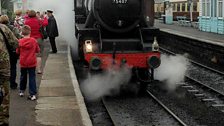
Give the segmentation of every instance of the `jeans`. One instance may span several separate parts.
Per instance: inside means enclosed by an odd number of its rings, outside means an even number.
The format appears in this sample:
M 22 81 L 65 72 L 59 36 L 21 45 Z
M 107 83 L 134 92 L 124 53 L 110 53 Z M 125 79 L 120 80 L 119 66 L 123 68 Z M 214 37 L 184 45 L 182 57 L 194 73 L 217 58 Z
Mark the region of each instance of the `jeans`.
M 20 91 L 25 91 L 27 83 L 27 74 L 29 74 L 29 94 L 32 95 L 36 95 L 37 92 L 36 89 L 37 91 L 36 86 L 36 67 L 31 67 L 33 68 L 21 68 L 21 72 L 20 83 Z

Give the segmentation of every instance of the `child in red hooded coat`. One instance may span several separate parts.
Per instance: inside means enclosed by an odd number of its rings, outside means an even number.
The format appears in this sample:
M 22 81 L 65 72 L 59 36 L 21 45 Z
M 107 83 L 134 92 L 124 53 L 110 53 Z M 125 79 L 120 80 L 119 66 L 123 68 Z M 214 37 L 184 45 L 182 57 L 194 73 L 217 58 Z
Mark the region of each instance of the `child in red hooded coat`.
M 36 68 L 37 62 L 36 53 L 39 53 L 40 51 L 40 50 L 39 46 L 35 38 L 30 37 L 31 29 L 28 25 L 26 25 L 22 27 L 22 35 L 24 36 L 23 38 L 19 40 L 19 47 L 17 48 L 17 52 L 20 56 L 20 65 L 21 69 L 20 84 L 20 92 L 19 94 L 22 98 L 24 95 L 24 91 L 26 90 L 27 80 L 27 74 L 29 74 L 29 95 L 28 99 L 32 100 L 36 100 L 36 95 L 37 91 L 36 86 Z

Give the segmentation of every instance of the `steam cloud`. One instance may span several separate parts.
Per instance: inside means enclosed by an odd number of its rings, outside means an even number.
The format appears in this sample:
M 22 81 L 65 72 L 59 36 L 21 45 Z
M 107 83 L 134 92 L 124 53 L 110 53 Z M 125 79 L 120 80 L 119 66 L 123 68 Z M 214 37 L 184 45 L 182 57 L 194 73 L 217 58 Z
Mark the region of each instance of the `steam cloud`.
M 187 70 L 187 69 L 189 62 L 185 57 L 180 55 L 175 56 L 171 56 L 163 55 L 161 57 L 161 63 L 160 67 L 155 70 L 155 79 L 165 82 L 168 85 L 166 85 L 169 90 L 174 90 L 178 85 L 178 83 L 184 80 L 184 76 Z
M 117 93 L 119 93 L 119 88 L 120 90 L 121 85 L 124 85 L 128 83 L 131 77 L 131 70 L 126 67 L 125 67 L 118 70 L 114 69 L 110 69 L 104 73 L 96 75 L 91 76 L 86 79 L 82 84 L 81 82 L 81 88 L 84 94 L 88 100 L 96 100 L 102 97 L 102 96 L 111 95 Z
M 53 11 L 53 13 L 57 22 L 59 33 L 59 37 L 56 39 L 65 41 L 64 40 L 70 44 L 74 44 L 75 36 L 75 27 L 74 4 L 74 0 L 33 0 L 32 3 L 31 8 L 28 9 L 35 9 L 33 10 L 42 12 L 47 10 L 48 9 L 54 10 Z

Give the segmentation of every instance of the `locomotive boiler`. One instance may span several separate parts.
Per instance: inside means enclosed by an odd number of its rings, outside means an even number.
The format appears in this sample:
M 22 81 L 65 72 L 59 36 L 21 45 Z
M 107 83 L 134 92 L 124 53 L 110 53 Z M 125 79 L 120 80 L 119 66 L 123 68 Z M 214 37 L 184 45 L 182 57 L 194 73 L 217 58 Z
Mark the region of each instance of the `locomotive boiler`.
M 156 39 L 159 33 L 159 29 L 153 27 L 154 21 L 154 0 L 75 0 L 75 35 L 77 39 L 78 43 L 78 48 L 80 60 L 91 70 L 104 70 L 109 68 L 113 66 L 120 66 L 127 65 L 132 69 L 133 73 L 137 79 L 143 83 L 147 83 L 153 80 L 154 69 L 160 66 L 160 57 L 159 46 Z

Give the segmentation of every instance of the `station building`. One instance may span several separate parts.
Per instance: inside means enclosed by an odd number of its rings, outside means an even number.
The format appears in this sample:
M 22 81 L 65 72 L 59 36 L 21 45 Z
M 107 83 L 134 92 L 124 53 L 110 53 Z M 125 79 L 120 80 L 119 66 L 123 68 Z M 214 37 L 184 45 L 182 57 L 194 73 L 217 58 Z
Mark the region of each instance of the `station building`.
M 26 10 L 32 8 L 32 4 L 33 0 L 11 0 L 12 3 L 13 1 L 13 8 L 14 12 L 16 10 Z
M 169 7 L 168 6 L 172 7 L 173 16 L 173 20 L 177 20 L 176 17 L 179 16 L 184 16 L 188 19 L 190 19 L 190 7 L 192 7 L 192 9 L 193 21 L 197 21 L 198 20 L 199 12 L 199 0 L 192 0 L 190 5 L 190 3 L 189 0 L 155 0 L 155 14 L 156 18 L 159 17 L 161 17 L 161 14 L 164 14 L 165 9 Z
M 200 0 L 199 3 L 200 3 L 199 20 L 199 28 L 201 31 L 210 32 L 221 34 L 224 34 L 224 9 L 223 4 L 224 0 Z

